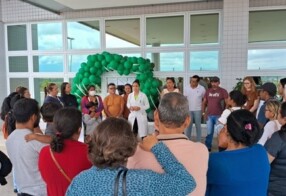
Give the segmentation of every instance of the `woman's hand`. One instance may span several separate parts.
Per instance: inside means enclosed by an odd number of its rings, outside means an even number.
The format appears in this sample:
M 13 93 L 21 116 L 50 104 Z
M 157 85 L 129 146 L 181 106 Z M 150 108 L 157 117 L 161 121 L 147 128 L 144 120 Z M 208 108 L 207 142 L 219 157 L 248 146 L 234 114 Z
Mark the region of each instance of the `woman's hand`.
M 142 149 L 146 151 L 151 151 L 152 147 L 156 145 L 158 141 L 157 137 L 154 135 L 150 135 L 146 136 L 140 144 L 139 144 Z

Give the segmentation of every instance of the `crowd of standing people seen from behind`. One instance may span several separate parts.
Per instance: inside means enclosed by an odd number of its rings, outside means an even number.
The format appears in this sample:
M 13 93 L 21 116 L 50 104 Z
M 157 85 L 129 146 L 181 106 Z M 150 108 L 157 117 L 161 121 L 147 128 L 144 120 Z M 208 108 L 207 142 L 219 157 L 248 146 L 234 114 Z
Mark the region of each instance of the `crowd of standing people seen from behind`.
M 167 77 L 160 95 L 160 100 L 152 116 L 153 129 L 149 130 L 147 111 L 151 106 L 145 93 L 140 90 L 140 81 L 136 80 L 131 84 L 124 84 L 124 94 L 118 94 L 116 84 L 110 82 L 107 86 L 107 96 L 103 98 L 96 91 L 96 85 L 87 85 L 85 94 L 79 102 L 77 97 L 71 93 L 71 85 L 67 82 L 63 82 L 60 87 L 55 83 L 50 83 L 44 88 L 45 98 L 41 107 L 37 101 L 32 98 L 27 88 L 19 87 L 2 101 L 1 118 L 4 122 L 2 129 L 6 144 L 8 156 L 0 151 L 0 185 L 6 185 L 5 177 L 12 171 L 14 191 L 20 196 L 91 195 L 192 195 L 197 196 L 212 195 L 283 195 L 286 191 L 286 78 L 280 79 L 278 85 L 268 81 L 258 87 L 253 77 L 244 77 L 241 82 L 241 88 L 229 92 L 221 86 L 219 77 L 210 77 L 207 82 L 197 75 L 190 77 L 189 84 L 184 86 L 181 78 L 176 82 L 175 77 Z M 206 122 L 206 134 L 203 134 L 202 125 Z M 217 140 L 218 148 L 213 146 L 214 136 Z M 84 140 L 79 139 L 82 132 Z M 192 131 L 195 127 L 195 138 Z

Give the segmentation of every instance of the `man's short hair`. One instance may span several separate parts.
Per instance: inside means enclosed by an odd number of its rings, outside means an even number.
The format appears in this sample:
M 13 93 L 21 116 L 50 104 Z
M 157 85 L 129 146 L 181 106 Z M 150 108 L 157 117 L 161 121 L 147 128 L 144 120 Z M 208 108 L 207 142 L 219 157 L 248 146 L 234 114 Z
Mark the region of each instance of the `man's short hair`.
M 197 80 L 198 83 L 200 81 L 200 77 L 198 75 L 194 75 L 190 78 L 193 78 Z
M 171 92 L 173 93 L 168 93 L 164 95 L 160 102 L 158 109 L 159 119 L 166 127 L 171 128 L 176 128 L 181 126 L 189 115 L 189 106 L 188 101 L 186 97 L 179 93 L 175 93 Z
M 32 115 L 40 116 L 39 115 L 39 108 L 38 103 L 36 100 L 27 98 L 22 98 L 15 103 L 13 107 L 13 114 L 15 118 L 16 122 L 20 123 L 24 123 L 28 122 Z

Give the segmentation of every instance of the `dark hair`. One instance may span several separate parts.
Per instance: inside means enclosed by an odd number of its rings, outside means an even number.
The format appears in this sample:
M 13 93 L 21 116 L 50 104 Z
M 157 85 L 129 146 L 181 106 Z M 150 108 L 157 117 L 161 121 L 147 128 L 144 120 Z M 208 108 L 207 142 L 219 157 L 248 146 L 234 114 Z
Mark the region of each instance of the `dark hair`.
M 56 84 L 54 83 L 49 83 L 47 87 L 44 87 L 45 98 L 47 96 L 49 92 L 53 90 L 54 86 L 56 86 Z
M 200 77 L 198 75 L 194 75 L 190 78 L 193 78 L 197 80 L 198 83 L 200 81 Z
M 13 107 L 13 114 L 15 118 L 16 122 L 20 123 L 24 123 L 28 122 L 30 118 L 34 115 L 39 116 L 39 110 L 38 103 L 36 100 L 27 98 L 23 98 L 15 102 L 15 103 Z
M 169 80 L 171 80 L 174 84 L 174 88 L 178 88 L 176 87 L 175 78 L 173 77 L 168 77 L 167 76 L 166 81 Z
M 161 100 L 158 109 L 159 118 L 162 123 L 167 127 L 172 128 L 176 128 L 181 126 L 189 115 L 189 106 L 187 98 L 183 95 L 179 93 L 172 92 L 164 95 Z
M 244 105 L 247 99 L 248 98 L 244 95 L 243 95 L 241 91 L 237 90 L 234 90 L 230 92 L 229 95 L 230 99 L 232 99 L 236 104 L 236 106 L 241 107 Z
M 260 131 L 259 125 L 256 118 L 253 113 L 247 110 L 243 109 L 239 110 L 238 110 L 231 112 L 227 119 L 227 123 L 226 123 L 229 134 L 234 142 L 243 144 L 247 146 L 251 146 L 255 144 L 260 138 L 262 134 L 261 129 Z
M 281 80 L 280 78 L 280 84 L 282 85 L 283 89 L 286 84 L 286 78 L 282 78 Z
M 286 116 L 286 102 L 282 102 L 281 106 L 280 107 L 280 111 L 279 111 L 282 118 L 285 118 Z M 284 132 L 286 132 L 286 124 L 282 125 L 282 126 L 280 130 Z
M 60 105 L 53 102 L 48 102 L 50 103 L 44 103 L 40 109 L 40 112 L 44 121 L 49 122 L 53 122 L 53 118 L 55 114 L 58 110 L 62 108 L 61 106 L 60 108 Z
M 54 116 L 53 121 L 54 127 L 57 132 L 55 138 L 54 136 L 50 145 L 52 150 L 55 152 L 60 152 L 63 150 L 64 146 L 64 140 L 67 139 L 71 138 L 74 134 L 78 132 L 79 129 L 82 125 L 82 115 L 80 111 L 74 108 L 68 107 L 67 108 L 63 108 L 57 111 Z
M 108 86 L 108 87 L 113 86 L 117 86 L 113 83 L 109 83 Z
M 133 133 L 131 129 L 131 125 L 124 119 L 109 117 L 98 125 L 92 135 L 92 139 L 89 145 L 89 157 L 91 161 L 96 167 L 101 168 L 109 168 L 107 167 L 116 168 L 123 166 L 127 162 L 127 158 L 133 155 L 135 152 L 137 144 L 137 140 Z
M 65 88 L 66 90 L 66 85 L 70 83 L 66 82 L 63 82 L 61 85 L 61 96 L 62 96 L 66 95 Z
M 97 107 L 98 106 L 97 99 L 96 100 L 95 98 L 96 102 L 92 102 L 92 101 L 87 103 L 86 105 L 86 109 L 87 107 L 88 109 L 94 106 Z
M 136 83 L 136 85 L 137 83 L 140 88 L 140 82 L 137 78 L 135 81 L 134 80 L 132 84 Z
M 26 87 L 20 87 L 18 91 L 18 95 L 19 94 L 21 98 L 24 97 L 25 91 L 28 90 Z

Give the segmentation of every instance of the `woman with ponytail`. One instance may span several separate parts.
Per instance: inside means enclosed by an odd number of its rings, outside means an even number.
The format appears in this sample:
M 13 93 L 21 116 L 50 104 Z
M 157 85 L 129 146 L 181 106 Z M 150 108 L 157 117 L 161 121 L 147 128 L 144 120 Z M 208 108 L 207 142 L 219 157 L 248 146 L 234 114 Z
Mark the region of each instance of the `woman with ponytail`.
M 268 194 L 269 195 L 285 195 L 286 189 L 286 102 L 283 102 L 280 107 L 280 109 L 278 115 L 278 120 L 281 125 L 282 125 L 280 130 L 274 133 L 273 134 L 271 138 L 266 142 L 265 147 L 268 153 L 269 162 L 271 163 L 271 170 L 269 179 Z
M 231 112 L 227 119 L 227 121 L 218 138 L 219 142 L 223 139 L 227 144 L 227 149 L 224 151 L 210 154 L 208 171 L 207 176 L 207 189 L 206 196 L 215 195 L 267 195 L 267 190 L 270 168 L 266 150 L 260 144 L 256 144 L 261 135 L 261 132 L 257 121 L 253 113 L 244 109 Z
M 85 144 L 78 141 L 80 134 L 82 123 L 82 115 L 80 111 L 74 108 L 69 107 L 58 110 L 54 116 L 53 121 L 55 128 L 56 132 L 56 136 L 54 136 L 50 145 L 43 148 L 40 153 L 39 160 L 39 169 L 43 179 L 47 185 L 47 192 L 49 196 L 58 195 L 65 195 L 66 190 L 69 185 L 71 181 L 78 173 L 91 167 L 91 163 L 88 159 L 88 146 Z

